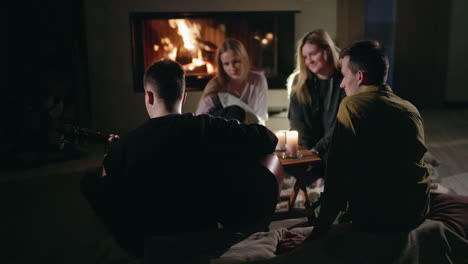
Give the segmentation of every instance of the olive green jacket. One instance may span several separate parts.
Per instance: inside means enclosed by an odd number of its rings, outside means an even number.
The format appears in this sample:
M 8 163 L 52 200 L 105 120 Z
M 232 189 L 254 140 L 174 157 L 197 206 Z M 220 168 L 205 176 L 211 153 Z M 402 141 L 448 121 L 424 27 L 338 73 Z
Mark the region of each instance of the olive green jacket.
M 332 137 L 327 168 L 324 194 L 318 227 L 326 230 L 336 216 L 339 209 L 349 202 L 354 229 L 367 231 L 395 231 L 411 229 L 421 223 L 428 212 L 430 178 L 423 160 L 424 155 L 427 150 L 424 140 L 423 120 L 415 106 L 395 95 L 389 86 L 385 85 L 366 87 L 363 92 L 347 97 L 341 103 L 338 112 L 335 130 Z

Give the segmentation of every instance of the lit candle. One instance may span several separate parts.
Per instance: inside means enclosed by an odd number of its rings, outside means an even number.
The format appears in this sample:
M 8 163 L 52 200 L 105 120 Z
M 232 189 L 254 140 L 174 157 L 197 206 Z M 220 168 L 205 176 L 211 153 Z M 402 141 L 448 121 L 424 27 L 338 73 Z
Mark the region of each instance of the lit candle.
M 286 139 L 286 133 L 283 131 L 279 131 L 275 133 L 276 137 L 278 138 L 278 142 L 276 148 L 277 151 L 281 151 L 285 149 Z
M 292 131 L 287 131 L 286 136 L 286 155 L 289 157 L 297 157 L 298 147 L 298 132 L 294 130 L 290 130 Z

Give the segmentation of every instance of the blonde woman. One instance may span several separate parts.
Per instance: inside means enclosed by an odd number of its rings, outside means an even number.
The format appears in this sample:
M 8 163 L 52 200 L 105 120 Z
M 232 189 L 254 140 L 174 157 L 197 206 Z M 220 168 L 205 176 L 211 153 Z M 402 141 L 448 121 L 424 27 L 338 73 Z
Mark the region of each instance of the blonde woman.
M 340 87 L 342 76 L 339 67 L 339 56 L 338 51 L 328 33 L 321 29 L 318 29 L 307 33 L 298 41 L 296 53 L 297 66 L 295 72 L 290 76 L 288 81 L 291 85 L 289 86 L 290 102 L 288 116 L 291 129 L 298 130 L 300 137 L 299 141 L 300 145 L 322 157 L 326 156 L 334 122 L 336 117 L 338 108 L 341 101 L 345 96 L 344 92 Z
M 229 119 L 236 119 L 244 123 L 259 123 L 264 124 L 268 117 L 267 106 L 267 92 L 268 88 L 265 76 L 261 73 L 255 72 L 250 70 L 249 58 L 243 44 L 237 40 L 233 39 L 226 39 L 217 52 L 217 75 L 209 81 L 205 88 L 198 107 L 196 114 L 209 114 L 218 116 L 222 116 Z

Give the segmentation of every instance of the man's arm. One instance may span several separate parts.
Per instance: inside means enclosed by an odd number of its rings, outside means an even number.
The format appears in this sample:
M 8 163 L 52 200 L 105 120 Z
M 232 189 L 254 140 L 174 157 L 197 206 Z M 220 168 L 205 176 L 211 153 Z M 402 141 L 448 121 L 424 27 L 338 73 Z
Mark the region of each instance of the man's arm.
M 233 149 L 242 152 L 247 155 L 253 154 L 254 157 L 261 155 L 269 154 L 274 152 L 278 141 L 276 135 L 263 125 L 255 124 L 240 124 L 236 130 L 232 131 L 234 137 L 238 138 L 238 143 L 236 144 L 236 139 L 232 142 L 237 145 L 237 147 L 233 145 Z
M 120 138 L 120 136 L 118 135 L 110 134 L 108 139 L 107 142 L 108 140 L 108 145 L 111 146 L 111 144 L 115 141 L 119 140 Z M 106 172 L 105 168 L 103 163 L 101 176 L 104 177 L 107 175 L 107 170 Z M 107 153 L 104 154 L 104 160 L 107 155 Z
M 122 159 L 120 142 L 114 142 L 110 145 L 108 153 L 104 155 L 104 161 L 100 170 L 86 175 L 81 182 L 81 191 L 95 211 L 97 215 L 101 217 L 106 224 L 112 226 L 112 219 L 115 211 L 120 205 L 115 202 L 116 189 L 116 183 L 119 179 L 122 172 Z M 121 137 L 115 136 L 109 139 L 109 143 Z
M 351 171 L 349 171 L 353 162 L 357 162 L 353 157 L 353 151 L 355 148 L 356 141 L 352 115 L 346 104 L 341 104 L 331 142 L 325 180 L 325 187 L 321 204 L 320 214 L 316 228 L 314 229 L 314 233 L 319 234 L 327 233 L 331 225 L 337 216 L 339 212 L 346 204 L 349 199 L 349 187 L 348 183 Z
M 124 146 L 123 142 L 118 135 L 114 135 L 109 138 L 109 145 L 102 164 L 101 185 L 103 193 L 107 198 L 110 201 L 123 190 L 125 185 L 124 173 L 125 155 Z
M 205 137 L 208 141 L 210 145 L 214 144 L 214 148 L 212 150 L 218 155 L 223 152 L 232 156 L 257 158 L 262 155 L 273 153 L 275 149 L 278 140 L 274 133 L 273 133 L 264 126 L 257 124 L 241 124 L 236 120 L 227 120 L 223 118 L 207 116 L 198 116 L 205 121 L 204 130 L 205 128 Z

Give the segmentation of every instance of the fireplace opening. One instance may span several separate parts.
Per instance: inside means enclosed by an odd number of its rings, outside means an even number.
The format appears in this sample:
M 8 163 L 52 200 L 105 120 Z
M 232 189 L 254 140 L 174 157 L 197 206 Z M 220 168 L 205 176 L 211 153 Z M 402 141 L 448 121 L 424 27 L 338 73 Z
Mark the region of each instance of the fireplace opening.
M 144 70 L 154 62 L 163 58 L 169 58 L 178 62 L 183 66 L 186 72 L 186 82 L 187 90 L 202 90 L 206 84 L 216 73 L 215 55 L 218 48 L 226 38 L 235 38 L 243 43 L 249 55 L 252 70 L 263 72 L 267 78 L 269 89 L 284 88 L 287 76 L 292 72 L 294 65 L 294 16 L 296 12 L 288 11 L 286 12 L 221 12 L 199 13 L 130 13 L 132 44 L 134 87 L 134 91 L 143 91 L 142 81 Z

